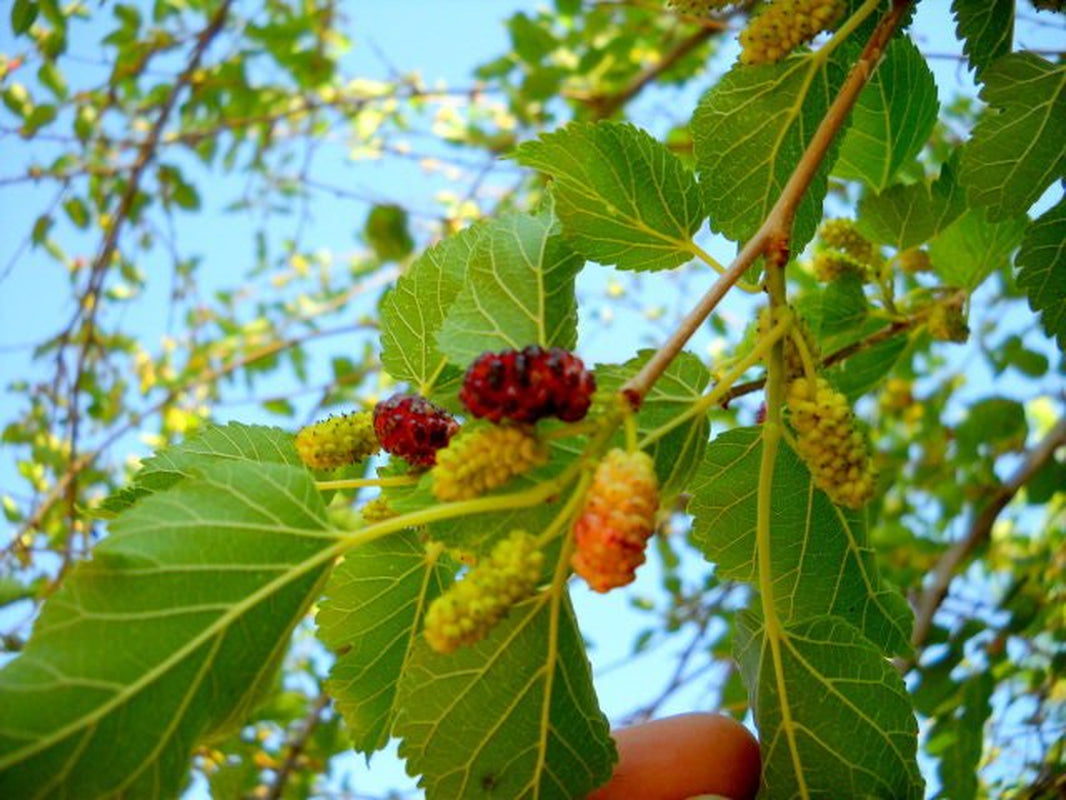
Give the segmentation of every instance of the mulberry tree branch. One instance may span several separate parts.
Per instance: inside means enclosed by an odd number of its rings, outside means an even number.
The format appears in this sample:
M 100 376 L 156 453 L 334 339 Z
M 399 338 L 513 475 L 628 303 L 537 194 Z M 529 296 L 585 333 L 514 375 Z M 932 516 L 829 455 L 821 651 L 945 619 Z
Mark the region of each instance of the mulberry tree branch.
M 797 208 L 824 159 L 835 137 L 843 126 L 859 95 L 874 73 L 887 45 L 913 0 L 894 0 L 892 7 L 879 21 L 862 52 L 818 127 L 773 207 L 757 232 L 743 247 L 731 264 L 644 367 L 622 387 L 622 393 L 632 407 L 638 407 L 649 390 L 731 288 L 758 257 L 766 255 L 774 262 L 782 265 L 787 262 L 791 231 Z
M 952 580 L 976 549 L 989 540 L 993 526 L 999 515 L 1017 493 L 1054 455 L 1055 450 L 1066 445 L 1066 417 L 1063 417 L 1041 441 L 1029 451 L 1023 462 L 1007 480 L 999 486 L 975 515 L 966 535 L 943 553 L 933 572 L 931 580 L 918 601 L 912 639 L 915 649 L 921 648 L 929 637 L 934 617 L 948 593 Z

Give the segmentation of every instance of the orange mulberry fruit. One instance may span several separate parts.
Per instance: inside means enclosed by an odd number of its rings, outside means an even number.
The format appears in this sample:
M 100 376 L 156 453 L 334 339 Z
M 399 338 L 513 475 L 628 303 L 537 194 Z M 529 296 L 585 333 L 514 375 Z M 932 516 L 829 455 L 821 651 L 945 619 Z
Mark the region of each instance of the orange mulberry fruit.
M 635 571 L 645 560 L 646 543 L 654 531 L 659 501 L 658 484 L 652 459 L 644 452 L 628 453 L 620 449 L 612 449 L 597 467 L 582 510 L 574 526 L 575 548 L 570 564 L 594 591 L 603 592 L 633 582 Z
M 462 433 L 451 441 L 447 448 L 437 452 L 437 463 L 433 470 L 433 493 L 439 500 L 446 501 L 469 499 L 477 497 L 505 484 L 514 477 L 546 462 L 548 457 L 548 448 L 533 433 L 523 428 L 507 426 L 486 426 Z
M 295 436 L 295 447 L 300 458 L 307 466 L 318 469 L 330 469 L 357 462 L 378 452 L 380 445 L 374 430 L 371 412 L 358 412 L 324 420 L 302 428 Z
M 449 653 L 464 645 L 472 645 L 484 638 L 506 615 L 512 606 L 533 594 L 540 580 L 544 559 L 535 538 L 527 532 L 518 530 L 496 543 L 487 559 L 482 560 L 464 577 L 432 602 L 426 614 L 423 633 L 431 648 L 440 653 Z

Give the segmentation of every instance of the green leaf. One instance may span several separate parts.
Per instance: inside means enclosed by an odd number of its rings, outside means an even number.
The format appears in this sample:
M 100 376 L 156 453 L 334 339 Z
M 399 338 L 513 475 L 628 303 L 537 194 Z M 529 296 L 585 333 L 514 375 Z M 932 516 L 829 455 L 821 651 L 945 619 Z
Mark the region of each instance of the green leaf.
M 972 404 L 968 410 L 966 418 L 956 427 L 955 432 L 959 455 L 965 460 L 972 460 L 983 450 L 990 450 L 994 453 L 1020 449 L 1024 446 L 1028 433 L 1028 423 L 1023 405 L 1015 400 L 1002 397 L 990 397 Z
M 970 209 L 938 235 L 931 243 L 929 249 L 930 259 L 936 273 L 946 284 L 969 289 L 977 287 L 992 272 L 1009 268 L 1011 255 L 1020 243 L 1027 227 L 1026 217 L 1009 218 L 998 222 L 989 222 L 983 210 Z
M 1011 52 L 1014 26 L 1015 0 L 952 0 L 952 11 L 957 23 L 957 37 L 964 41 L 963 50 L 975 72 L 976 77 L 980 79 L 985 68 L 999 57 Z
M 826 111 L 843 78 L 843 71 L 832 59 L 827 63 L 808 54 L 793 56 L 778 64 L 753 66 L 735 65 L 701 100 L 692 121 L 697 170 L 712 229 L 738 242 L 751 238 L 775 202 Z M 823 161 L 797 210 L 791 248 L 797 253 L 811 240 L 821 219 L 829 172 L 835 157 L 835 146 Z
M 763 770 L 762 794 L 768 797 L 830 797 L 922 799 L 923 783 L 916 761 L 917 725 L 902 678 L 887 659 L 848 622 L 835 616 L 823 616 L 786 626 L 762 624 L 747 611 L 739 616 L 737 630 L 737 659 L 753 702 L 762 752 Z
M 845 275 L 831 282 L 823 289 L 806 292 L 797 302 L 797 309 L 808 325 L 813 335 L 819 340 L 854 329 L 867 319 L 869 306 L 865 296 L 863 279 L 856 275 Z
M 101 504 L 100 510 L 106 514 L 113 514 L 123 511 L 148 494 L 167 489 L 189 476 L 195 468 L 218 461 L 245 461 L 297 465 L 302 464 L 293 444 L 293 434 L 278 428 L 231 423 L 223 427 L 211 426 L 193 438 L 160 452 L 145 460 L 131 483 L 108 498 Z
M 984 739 L 984 725 L 992 713 L 991 697 L 996 685 L 996 679 L 991 673 L 981 672 L 966 679 L 959 693 L 958 709 L 939 716 L 929 732 L 927 749 L 931 755 L 939 757 L 938 773 L 942 787 L 936 797 L 946 800 L 973 800 L 978 797 L 978 777 Z
M 36 592 L 35 587 L 27 585 L 12 577 L 4 576 L 0 576 L 0 609 L 7 605 L 35 596 Z
M 437 345 L 452 363 L 465 366 L 487 350 L 518 349 L 534 344 L 574 349 L 577 337 L 577 309 L 573 280 L 584 262 L 559 236 L 555 220 L 546 212 L 539 215 L 513 214 L 499 218 L 486 225 L 471 254 L 463 287 L 446 315 L 438 336 Z
M 513 608 L 507 618 L 482 642 L 447 655 L 436 654 L 420 638 L 407 673 L 402 677 L 396 731 L 401 738 L 400 754 L 413 772 L 421 774 L 427 800 L 466 798 L 564 799 L 583 797 L 609 777 L 616 757 L 606 720 L 599 709 L 582 640 L 569 599 L 549 590 Z
M 777 613 L 785 623 L 825 614 L 842 617 L 863 631 L 865 636 L 886 652 L 907 653 L 912 614 L 901 594 L 882 585 L 873 550 L 868 547 L 864 514 L 835 507 L 823 492 L 815 488 L 805 465 L 791 449 L 782 444 L 776 461 L 773 480 L 772 572 Z M 721 577 L 753 583 L 757 580 L 756 545 L 756 506 L 762 444 L 760 428 L 739 428 L 720 435 L 708 446 L 705 459 L 691 485 L 689 511 L 695 516 L 692 541 L 718 568 Z
M 56 792 L 81 799 L 109 796 L 176 796 L 187 775 L 187 760 L 194 745 L 241 722 L 273 677 L 292 630 L 316 595 L 333 559 L 341 552 L 326 524 L 321 498 L 307 470 L 286 465 L 223 461 L 203 466 L 179 485 L 147 497 L 111 524 L 111 535 L 95 546 L 92 560 L 78 565 L 48 602 L 23 653 L 0 672 L 0 706 L 5 710 L 0 742 L 0 797 L 40 797 Z
M 876 191 L 884 191 L 901 167 L 914 159 L 925 143 L 934 127 L 939 106 L 935 81 L 924 57 L 908 37 L 901 37 L 891 42 L 881 63 L 858 99 L 833 172 L 835 176 L 863 181 Z
M 1021 52 L 1001 57 L 986 70 L 981 98 L 987 105 L 962 153 L 960 179 L 973 206 L 989 206 L 989 218 L 995 221 L 1024 214 L 1052 183 L 1066 173 L 1066 65 L 1055 65 L 1031 53 Z
M 904 333 L 884 340 L 832 366 L 826 373 L 826 377 L 833 386 L 853 401 L 875 388 L 880 382 L 894 367 L 908 347 L 909 339 Z
M 384 298 L 381 308 L 382 365 L 395 380 L 408 382 L 426 396 L 459 378 L 457 368 L 448 373 L 445 358 L 437 346 L 436 337 L 452 304 L 462 287 L 467 264 L 482 228 L 474 227 L 447 238 L 422 254 L 400 278 Z
M 10 22 L 13 33 L 17 36 L 22 34 L 28 31 L 38 16 L 38 4 L 33 0 L 15 0 L 11 8 L 10 17 Z
M 345 721 L 355 749 L 369 755 L 387 744 L 396 712 L 396 695 L 399 676 L 406 671 L 425 608 L 451 579 L 451 572 L 428 556 L 415 534 L 407 530 L 352 549 L 332 572 L 316 620 L 321 638 L 338 656 L 330 671 L 327 687 Z
M 690 410 L 693 403 L 705 392 L 712 376 L 697 356 L 683 351 L 669 366 L 645 398 L 637 415 L 638 437 L 644 437 Z M 649 452 L 653 456 L 662 497 L 667 498 L 685 489 L 692 475 L 702 460 L 709 436 L 710 424 L 705 413 L 683 423 L 655 442 Z M 597 383 L 597 404 L 606 405 L 615 401 L 615 394 L 655 353 L 651 350 L 645 350 L 623 365 L 598 365 L 595 371 Z
M 1049 337 L 1057 338 L 1060 349 L 1066 352 L 1066 199 L 1061 199 L 1054 207 L 1029 224 L 1016 257 L 1018 287 L 1026 293 L 1031 310 L 1041 314 L 1041 323 Z
M 415 245 L 408 229 L 408 213 L 400 206 L 391 204 L 389 205 L 375 205 L 369 212 L 364 227 L 364 237 L 373 250 L 378 259 L 385 261 L 398 261 L 410 255 Z
M 605 122 L 596 124 L 573 124 L 520 146 L 515 156 L 519 162 L 553 176 L 552 193 L 564 235 L 577 251 L 597 263 L 633 270 L 658 270 L 677 266 L 693 258 L 692 237 L 706 218 L 695 177 L 667 148 L 644 131 L 631 125 Z
M 926 242 L 957 219 L 966 208 L 964 196 L 956 181 L 956 169 L 952 162 L 946 162 L 942 167 L 939 177 L 931 183 L 921 182 L 909 185 L 897 184 L 878 194 L 865 194 L 859 205 L 859 228 L 869 239 L 904 250 Z

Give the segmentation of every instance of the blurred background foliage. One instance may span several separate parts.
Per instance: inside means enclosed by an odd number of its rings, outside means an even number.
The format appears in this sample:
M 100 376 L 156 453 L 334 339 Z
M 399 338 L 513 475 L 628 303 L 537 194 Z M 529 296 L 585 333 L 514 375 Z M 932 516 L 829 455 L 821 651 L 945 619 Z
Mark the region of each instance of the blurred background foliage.
M 677 11 L 652 0 L 523 4 L 507 17 L 494 3 L 474 4 L 485 26 L 503 25 L 505 46 L 459 82 L 428 80 L 364 38 L 361 21 L 377 13 L 339 0 L 162 0 L 107 4 L 72 0 L 14 0 L 0 54 L 2 247 L 4 397 L 0 489 L 6 525 L 0 562 L 3 650 L 18 652 L 41 602 L 106 529 L 89 510 L 124 481 L 141 458 L 215 420 L 264 421 L 293 429 L 332 410 L 371 406 L 389 386 L 378 361 L 375 312 L 382 292 L 426 245 L 484 216 L 539 202 L 544 182 L 505 159 L 515 144 L 572 120 L 632 119 L 690 158 L 687 124 L 697 97 L 728 68 L 750 2 L 710 16 Z M 1015 284 L 1010 257 L 1015 242 L 989 261 L 986 277 L 964 292 L 970 336 L 964 343 L 934 339 L 924 327 L 911 330 L 853 394 L 877 448 L 884 489 L 872 534 L 888 578 L 903 589 L 919 610 L 916 659 L 903 665 L 923 724 L 923 767 L 940 797 L 1062 797 L 1066 684 L 1066 534 L 1062 354 L 1044 335 Z M 731 661 L 732 611 L 744 604 L 743 589 L 720 579 L 685 546 L 688 519 L 680 508 L 657 541 L 654 564 L 623 602 L 633 624 L 595 665 L 605 687 L 640 661 L 654 658 L 650 692 L 628 688 L 607 707 L 617 721 L 638 721 L 669 710 L 720 707 L 743 718 L 748 703 Z M 345 731 L 320 689 L 328 661 L 312 638 L 299 631 L 276 688 L 241 733 L 197 752 L 193 786 L 219 797 L 384 796 L 354 779 Z M 583 355 L 619 362 L 658 340 L 710 278 L 701 268 L 653 278 L 604 270 L 581 280 Z M 948 97 L 942 89 L 940 120 L 906 179 L 935 175 L 975 122 L 974 92 Z M 752 302 L 741 299 L 702 331 L 698 353 L 715 371 L 751 331 Z M 1019 38 L 1063 44 L 1064 20 L 1018 3 Z M 759 396 L 738 394 L 713 420 L 713 431 L 755 420 Z M 795 289 L 814 306 L 848 303 L 818 285 L 803 264 L 794 271 Z M 835 180 L 827 205 L 831 215 L 854 216 L 859 185 Z M 937 289 L 918 273 L 900 277 L 899 293 Z M 461 52 L 465 31 L 429 30 L 418 36 L 450 37 Z M 420 25 L 418 3 L 398 3 L 411 26 Z M 939 23 L 948 27 L 947 4 L 930 0 Z M 729 245 L 707 235 L 706 247 L 726 253 Z M 350 56 L 370 51 L 374 70 Z

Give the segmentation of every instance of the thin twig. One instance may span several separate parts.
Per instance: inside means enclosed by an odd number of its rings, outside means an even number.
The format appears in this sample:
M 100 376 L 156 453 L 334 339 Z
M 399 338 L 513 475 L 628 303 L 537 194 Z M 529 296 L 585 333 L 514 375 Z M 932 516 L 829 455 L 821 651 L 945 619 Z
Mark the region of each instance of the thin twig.
M 1015 471 L 991 496 L 975 516 L 966 535 L 942 554 L 933 572 L 932 579 L 923 592 L 917 604 L 915 623 L 912 636 L 912 644 L 916 650 L 925 645 L 931 630 L 934 616 L 947 595 L 949 587 L 956 574 L 978 547 L 989 540 L 993 526 L 999 515 L 1017 493 L 1053 456 L 1056 449 L 1066 444 L 1066 416 L 1064 416 L 1041 441 L 1026 456 L 1024 461 Z M 903 662 L 900 666 L 908 669 L 912 662 Z
M 288 783 L 307 744 L 321 720 L 322 715 L 330 701 L 330 697 L 323 691 L 314 701 L 307 715 L 293 732 L 286 746 L 287 751 L 285 759 L 281 766 L 277 769 L 275 777 L 266 794 L 260 795 L 267 800 L 280 800 Z
M 57 358 L 61 360 L 63 352 L 77 335 L 79 342 L 70 394 L 69 451 L 72 464 L 78 461 L 79 431 L 81 418 L 79 397 L 89 366 L 90 353 L 96 346 L 96 321 L 103 299 L 103 290 L 107 276 L 114 262 L 121 233 L 133 209 L 144 173 L 156 154 L 165 127 L 180 95 L 190 83 L 209 46 L 222 29 L 233 0 L 222 0 L 206 28 L 197 36 L 197 43 L 186 65 L 160 107 L 159 113 L 140 149 L 129 176 L 128 181 L 97 254 L 92 262 L 85 292 L 69 324 L 59 338 L 61 345 Z M 77 529 L 78 473 L 73 472 L 65 490 L 72 534 Z M 59 573 L 60 578 L 72 561 L 73 534 L 68 539 Z M 60 367 L 57 373 L 61 376 L 64 370 Z
M 728 29 L 725 23 L 708 20 L 700 24 L 701 28 L 679 42 L 656 63 L 636 75 L 619 91 L 609 94 L 597 94 L 586 97 L 582 101 L 592 109 L 593 119 L 599 120 L 609 118 L 638 95 L 641 91 L 714 35 Z

